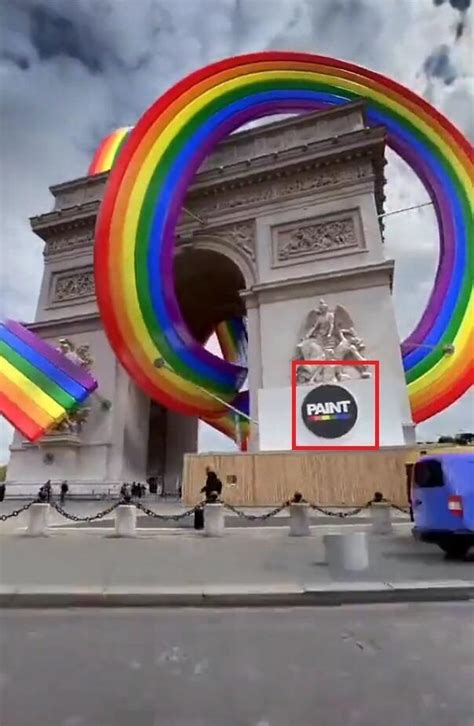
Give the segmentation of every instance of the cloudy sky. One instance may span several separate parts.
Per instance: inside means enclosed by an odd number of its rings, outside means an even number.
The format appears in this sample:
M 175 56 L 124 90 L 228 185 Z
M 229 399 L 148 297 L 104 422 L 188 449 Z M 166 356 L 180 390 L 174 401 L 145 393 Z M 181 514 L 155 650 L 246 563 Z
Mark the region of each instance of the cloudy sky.
M 396 78 L 431 101 L 473 140 L 474 136 L 474 78 L 470 48 L 472 44 L 472 0 L 218 0 L 3 0 L 1 12 L 0 84 L 1 94 L 0 142 L 1 163 L 0 320 L 7 316 L 27 321 L 33 318 L 42 271 L 42 243 L 29 230 L 28 217 L 51 209 L 49 185 L 85 175 L 92 152 L 102 137 L 115 127 L 133 124 L 154 99 L 188 72 L 226 56 L 265 49 L 305 50 L 350 60 Z M 406 336 L 417 321 L 430 293 L 437 261 L 437 229 L 430 206 L 418 211 L 389 217 L 386 221 L 386 253 L 396 259 L 395 304 L 400 336 Z M 401 161 L 389 155 L 387 211 L 427 201 L 425 191 Z M 473 428 L 470 401 L 465 397 L 448 410 L 419 427 L 419 434 L 426 437 Z M 224 448 L 227 442 L 208 429 L 201 432 L 201 448 Z M 6 460 L 11 431 L 4 421 L 0 421 L 0 461 Z

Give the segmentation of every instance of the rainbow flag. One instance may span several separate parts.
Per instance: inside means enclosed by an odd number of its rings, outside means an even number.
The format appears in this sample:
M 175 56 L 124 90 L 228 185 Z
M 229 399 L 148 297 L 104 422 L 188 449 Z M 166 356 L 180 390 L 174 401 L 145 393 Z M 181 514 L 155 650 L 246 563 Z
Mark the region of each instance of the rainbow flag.
M 248 344 L 248 337 L 245 317 L 236 317 L 220 322 L 216 327 L 216 334 L 224 359 L 232 363 L 243 366 L 247 366 Z
M 0 322 L 0 413 L 29 441 L 34 442 L 64 419 L 66 415 L 79 407 L 97 387 L 97 382 L 89 373 L 39 338 L 19 323 L 12 321 Z
M 90 176 L 108 171 L 111 169 L 114 164 L 127 140 L 132 127 L 123 127 L 113 131 L 106 137 L 102 141 L 96 151 L 88 170 L 88 175 Z

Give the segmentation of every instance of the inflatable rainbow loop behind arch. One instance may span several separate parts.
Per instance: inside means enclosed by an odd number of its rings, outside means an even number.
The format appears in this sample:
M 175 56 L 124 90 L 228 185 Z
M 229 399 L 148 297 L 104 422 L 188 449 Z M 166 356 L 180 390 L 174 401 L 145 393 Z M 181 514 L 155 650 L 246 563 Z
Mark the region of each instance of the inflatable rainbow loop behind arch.
M 212 355 L 192 338 L 183 320 L 175 296 L 172 271 L 174 231 L 188 185 L 200 165 L 219 140 L 244 123 L 270 114 L 309 111 L 363 99 L 369 124 L 386 126 L 388 143 L 419 176 L 434 203 L 439 225 L 439 262 L 431 297 L 418 325 L 401 346 L 414 422 L 421 422 L 454 403 L 472 384 L 473 305 L 472 296 L 473 215 L 472 208 L 473 157 L 471 145 L 447 119 L 414 93 L 384 76 L 339 60 L 303 53 L 267 52 L 231 58 L 199 70 L 175 85 L 150 107 L 132 130 L 122 129 L 109 136 L 98 150 L 89 173 L 108 170 L 101 163 L 113 164 L 96 227 L 95 266 L 97 294 L 105 330 L 120 361 L 142 389 L 154 399 L 171 408 L 203 418 L 232 436 L 235 418 L 210 393 L 235 406 L 248 409 L 248 397 L 238 393 L 246 376 L 245 367 Z M 168 365 L 157 370 L 153 362 L 162 357 Z M 454 345 L 454 354 L 446 356 L 443 346 Z

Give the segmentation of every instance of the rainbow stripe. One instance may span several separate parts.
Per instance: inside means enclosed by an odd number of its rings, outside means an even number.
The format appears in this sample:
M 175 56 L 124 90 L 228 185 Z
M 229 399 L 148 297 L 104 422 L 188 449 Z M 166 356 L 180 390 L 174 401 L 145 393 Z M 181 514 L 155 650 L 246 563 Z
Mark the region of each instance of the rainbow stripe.
M 245 318 L 237 317 L 219 323 L 216 327 L 216 334 L 224 360 L 240 365 L 247 365 L 248 337 Z M 217 419 L 204 420 L 210 425 L 234 440 L 239 444 L 242 451 L 246 451 L 250 432 L 249 420 L 243 416 L 238 417 L 238 423 L 234 411 L 227 409 L 223 416 Z M 232 403 L 235 407 L 249 416 L 249 390 L 240 392 L 238 398 Z M 235 431 L 238 424 L 240 431 Z
M 231 58 L 199 70 L 178 83 L 152 105 L 131 132 L 111 172 L 96 226 L 95 265 L 97 296 L 104 327 L 114 351 L 132 378 L 151 398 L 172 409 L 211 420 L 221 418 L 226 409 L 202 389 L 233 403 L 246 375 L 246 369 L 214 356 L 192 338 L 180 313 L 173 282 L 174 232 L 188 186 L 203 160 L 223 137 L 250 120 L 276 113 L 305 112 L 363 99 L 369 125 L 385 125 L 388 143 L 415 171 L 433 199 L 440 230 L 439 264 L 431 297 L 418 325 L 403 344 L 403 357 L 414 421 L 421 422 L 449 406 L 472 385 L 473 302 L 472 295 L 473 220 L 471 191 L 473 177 L 472 146 L 448 120 L 414 93 L 382 75 L 339 60 L 304 53 L 268 52 Z M 171 369 L 153 367 L 157 357 L 164 357 Z M 454 355 L 444 356 L 443 345 L 454 345 Z
M 108 171 L 112 168 L 125 144 L 132 128 L 133 127 L 124 127 L 116 130 L 109 134 L 101 143 L 97 149 L 88 170 L 88 175 L 90 176 Z
M 237 317 L 219 323 L 216 327 L 216 335 L 224 358 L 228 361 L 243 366 L 247 366 L 248 337 L 245 319 L 241 317 Z
M 308 416 L 308 420 L 315 421 L 319 421 L 342 420 L 347 420 L 351 418 L 351 414 L 345 413 L 339 413 L 335 414 L 328 414 Z
M 24 437 L 33 442 L 40 438 L 44 433 L 62 421 L 66 415 L 76 409 L 97 387 L 97 382 L 85 371 L 18 323 L 11 321 L 0 323 L 0 412 Z

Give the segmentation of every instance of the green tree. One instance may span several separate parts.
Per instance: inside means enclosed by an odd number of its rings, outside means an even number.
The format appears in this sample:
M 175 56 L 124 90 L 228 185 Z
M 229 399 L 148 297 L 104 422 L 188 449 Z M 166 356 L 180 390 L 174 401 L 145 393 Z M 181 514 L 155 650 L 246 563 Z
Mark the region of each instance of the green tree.
M 7 467 L 6 465 L 0 465 L 0 482 L 1 482 L 5 481 L 6 477 Z

